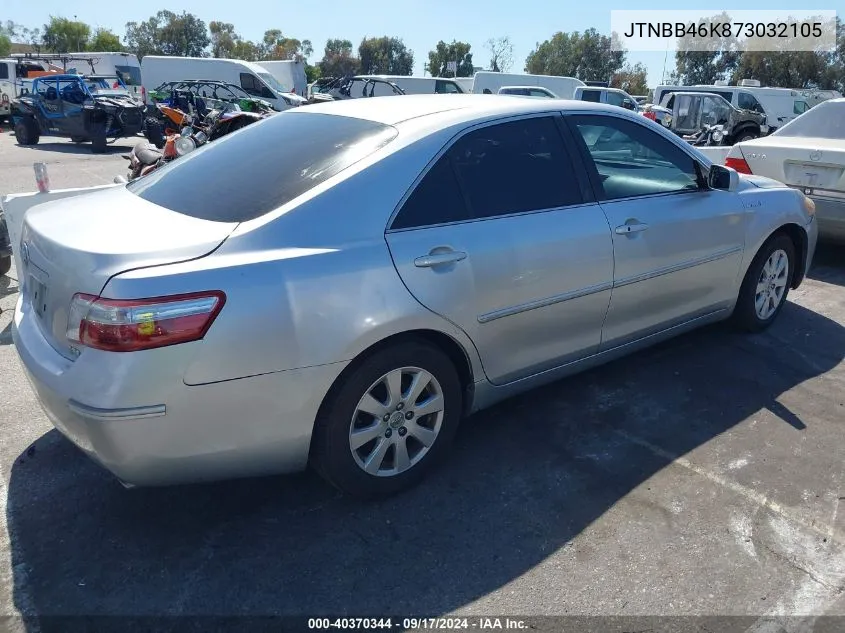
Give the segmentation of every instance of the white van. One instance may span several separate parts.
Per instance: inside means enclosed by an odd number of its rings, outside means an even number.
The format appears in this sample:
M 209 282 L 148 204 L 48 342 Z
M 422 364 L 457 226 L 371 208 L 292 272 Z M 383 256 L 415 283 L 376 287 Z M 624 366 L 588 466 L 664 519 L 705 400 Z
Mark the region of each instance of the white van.
M 637 112 L 639 108 L 635 98 L 622 89 L 606 87 L 580 86 L 575 89 L 572 99 L 613 105 Z
M 40 75 L 51 72 L 62 72 L 61 68 L 52 65 L 44 61 L 33 59 L 7 58 L 0 60 L 0 120 L 10 116 L 11 101 L 27 90 L 33 78 Z
M 422 77 L 387 75 L 358 75 L 363 79 L 377 79 L 393 83 L 403 90 L 407 94 L 455 94 L 465 92 L 454 78 Z M 388 87 L 383 84 L 380 87 L 377 83 L 374 95 L 381 96 L 380 90 L 386 91 Z
M 290 60 L 273 60 L 271 61 L 261 61 L 256 63 L 264 68 L 272 74 L 283 88 L 285 92 L 293 92 L 298 95 L 303 97 L 307 97 L 307 77 L 304 63 L 300 61 Z
M 488 71 L 480 71 L 474 74 L 472 92 L 478 94 L 497 94 L 500 87 L 515 86 L 541 86 L 551 91 L 560 98 L 571 99 L 577 87 L 587 85 L 583 82 L 573 77 L 492 72 Z
M 232 59 L 164 56 L 145 56 L 141 63 L 141 72 L 145 89 L 145 95 L 165 82 L 197 79 L 222 81 L 239 86 L 249 94 L 267 101 L 276 111 L 282 111 L 305 103 L 305 99 L 286 90 L 267 69 L 255 63 Z
M 804 112 L 809 110 L 811 106 L 801 91 L 784 88 L 761 87 L 758 80 L 742 80 L 738 86 L 731 86 L 722 81 L 712 85 L 681 86 L 671 85 L 660 85 L 655 88 L 653 103 L 661 104 L 666 94 L 677 92 L 708 92 L 720 95 L 737 108 L 751 110 L 765 115 L 769 133 L 784 125 Z

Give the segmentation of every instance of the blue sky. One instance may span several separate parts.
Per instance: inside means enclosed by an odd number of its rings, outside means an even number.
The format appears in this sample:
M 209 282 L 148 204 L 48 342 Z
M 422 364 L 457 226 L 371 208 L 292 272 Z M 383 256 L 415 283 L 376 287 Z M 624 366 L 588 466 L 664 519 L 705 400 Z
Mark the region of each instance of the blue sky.
M 397 35 L 415 52 L 415 74 L 420 74 L 428 52 L 440 40 L 463 39 L 471 44 L 475 65 L 486 67 L 490 58 L 483 45 L 489 37 L 509 36 L 514 46 L 513 72 L 523 72 L 525 57 L 541 42 L 559 31 L 580 31 L 592 27 L 609 34 L 611 9 L 634 9 L 630 2 L 599 0 L 584 2 L 541 0 L 406 0 L 324 0 L 320 2 L 273 3 L 263 0 L 247 3 L 228 0 L 185 0 L 181 3 L 135 3 L 110 0 L 41 0 L 34 2 L 10 2 L 0 19 L 9 19 L 30 27 L 41 26 L 53 15 L 79 19 L 95 26 L 110 28 L 122 38 L 126 21 L 143 21 L 160 8 L 194 13 L 207 23 L 216 20 L 233 23 L 240 34 L 248 39 L 259 39 L 267 28 L 279 28 L 288 36 L 311 40 L 315 50 L 312 63 L 320 58 L 326 39 L 336 37 L 350 38 L 356 46 L 364 36 Z M 638 52 L 628 54 L 628 61 L 644 63 L 649 69 L 649 87 L 660 84 L 666 55 L 662 52 Z M 704 9 L 706 3 L 701 3 L 702 13 L 711 14 L 721 9 L 796 9 L 800 3 L 777 0 L 757 0 Z M 677 1 L 649 0 L 647 9 L 696 9 L 695 5 L 681 7 Z M 836 9 L 841 0 L 831 3 L 816 5 L 814 9 Z M 666 66 L 667 73 L 673 69 L 674 59 L 670 52 Z

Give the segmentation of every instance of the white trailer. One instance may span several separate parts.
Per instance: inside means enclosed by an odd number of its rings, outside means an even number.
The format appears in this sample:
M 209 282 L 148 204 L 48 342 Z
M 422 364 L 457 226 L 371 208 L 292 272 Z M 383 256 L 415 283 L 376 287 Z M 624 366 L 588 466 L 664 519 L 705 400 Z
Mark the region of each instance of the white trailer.
M 474 75 L 472 88 L 472 92 L 478 94 L 497 94 L 500 87 L 511 86 L 539 86 L 550 90 L 560 98 L 571 99 L 577 87 L 587 85 L 577 78 L 548 75 L 539 75 L 512 73 L 503 73 L 487 71 L 479 71 Z
M 10 109 L 11 101 L 18 97 L 21 93 L 26 92 L 34 77 L 52 72 L 62 72 L 62 68 L 54 66 L 43 60 L 33 59 L 22 59 L 17 57 L 0 59 L 0 119 L 10 116 Z
M 250 95 L 268 101 L 276 111 L 282 111 L 305 103 L 305 99 L 289 91 L 264 67 L 256 63 L 233 59 L 163 56 L 145 56 L 141 62 L 141 72 L 146 94 L 166 82 L 189 80 L 213 80 L 227 82 L 238 86 Z
M 286 92 L 293 92 L 298 95 L 303 97 L 307 97 L 307 77 L 304 63 L 300 61 L 290 60 L 274 60 L 270 61 L 261 61 L 256 63 L 271 73 Z

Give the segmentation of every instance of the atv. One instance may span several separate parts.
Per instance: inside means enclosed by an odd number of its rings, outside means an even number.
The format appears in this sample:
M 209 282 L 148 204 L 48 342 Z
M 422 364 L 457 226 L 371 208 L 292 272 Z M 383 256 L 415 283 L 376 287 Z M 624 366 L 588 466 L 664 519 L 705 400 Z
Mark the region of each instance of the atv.
M 64 136 L 78 143 L 91 141 L 93 153 L 101 153 L 105 151 L 109 139 L 135 136 L 143 130 L 144 118 L 144 105 L 125 89 L 115 88 L 106 77 L 69 74 L 55 74 L 34 79 L 29 92 L 14 99 L 10 105 L 16 139 L 19 145 L 33 145 L 38 143 L 41 136 Z

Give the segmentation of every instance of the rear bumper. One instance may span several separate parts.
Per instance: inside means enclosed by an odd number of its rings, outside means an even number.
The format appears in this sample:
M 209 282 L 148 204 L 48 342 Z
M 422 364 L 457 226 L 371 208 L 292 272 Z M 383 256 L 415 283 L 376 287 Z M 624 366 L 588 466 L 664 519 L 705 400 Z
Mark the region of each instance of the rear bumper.
M 180 372 L 171 371 L 169 364 L 174 358 L 167 348 L 139 353 L 104 353 L 87 349 L 74 363 L 67 360 L 50 347 L 21 297 L 18 302 L 12 329 L 13 339 L 27 375 L 48 418 L 59 432 L 127 485 L 155 486 L 297 471 L 306 467 L 314 421 L 323 396 L 346 363 L 280 372 L 198 386 L 186 386 Z
M 818 226 L 819 234 L 822 239 L 834 239 L 838 241 L 845 240 L 845 198 L 837 198 L 812 195 L 811 198 L 816 205 L 816 217 L 818 221 Z

